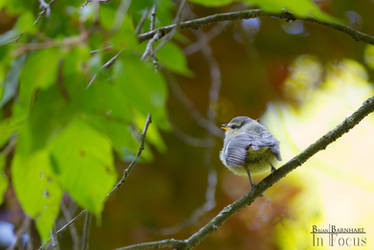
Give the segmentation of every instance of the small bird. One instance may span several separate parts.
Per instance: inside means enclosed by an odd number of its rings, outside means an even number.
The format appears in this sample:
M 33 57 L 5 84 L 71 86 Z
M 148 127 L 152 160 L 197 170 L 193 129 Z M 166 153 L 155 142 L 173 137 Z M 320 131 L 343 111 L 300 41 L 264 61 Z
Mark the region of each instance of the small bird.
M 241 176 L 248 175 L 249 181 L 252 189 L 254 185 L 251 177 L 251 173 L 262 173 L 270 166 L 271 172 L 275 171 L 273 163 L 276 159 L 281 162 L 281 158 L 279 146 L 279 141 L 274 137 L 270 133 L 265 127 L 256 121 L 246 116 L 240 116 L 233 118 L 228 124 L 222 124 L 221 128 L 225 130 L 224 144 L 220 154 L 220 159 L 227 168 L 235 174 Z

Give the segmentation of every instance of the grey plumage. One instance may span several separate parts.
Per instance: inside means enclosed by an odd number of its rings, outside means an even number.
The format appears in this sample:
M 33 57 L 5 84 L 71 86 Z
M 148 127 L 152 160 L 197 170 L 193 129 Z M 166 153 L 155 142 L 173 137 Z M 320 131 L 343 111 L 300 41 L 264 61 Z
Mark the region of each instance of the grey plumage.
M 279 141 L 269 133 L 265 127 L 256 121 L 244 116 L 240 116 L 232 119 L 229 124 L 223 124 L 229 129 L 227 129 L 223 147 L 220 154 L 220 158 L 224 165 L 236 174 L 241 175 L 246 175 L 247 173 L 244 167 L 246 166 L 251 172 L 255 173 L 262 172 L 272 165 L 275 159 L 281 161 L 281 158 L 279 146 Z

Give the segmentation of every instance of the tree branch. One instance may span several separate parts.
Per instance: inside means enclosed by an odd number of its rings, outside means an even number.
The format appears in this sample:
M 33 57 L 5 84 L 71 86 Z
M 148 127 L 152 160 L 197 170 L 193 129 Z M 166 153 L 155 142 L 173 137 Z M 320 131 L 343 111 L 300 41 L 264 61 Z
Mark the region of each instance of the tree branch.
M 296 19 L 319 24 L 325 26 L 330 27 L 337 30 L 347 34 L 351 36 L 354 40 L 358 41 L 362 41 L 374 45 L 374 37 L 362 32 L 356 30 L 348 26 L 336 23 L 330 23 L 323 21 L 318 20 L 311 17 L 299 17 L 292 14 L 288 12 L 278 13 L 273 13 L 265 12 L 259 9 L 249 9 L 251 10 L 246 10 L 230 12 L 216 14 L 200 18 L 198 18 L 179 23 L 179 29 L 197 29 L 201 27 L 209 24 L 214 23 L 225 21 L 230 21 L 243 19 L 247 19 L 264 16 L 278 18 L 288 20 L 296 20 Z M 165 35 L 175 28 L 177 24 L 172 24 L 167 26 L 166 26 L 138 35 L 139 42 L 151 39 L 156 33 L 160 33 L 161 37 Z
M 74 224 L 70 228 L 71 237 L 72 241 L 72 249 L 74 250 L 78 250 L 79 248 L 79 238 L 77 230 Z M 66 221 L 70 221 L 71 219 L 71 213 L 70 211 L 63 201 L 62 200 L 60 207 L 62 212 L 64 216 Z
M 8 250 L 14 250 L 17 246 L 19 243 L 21 239 L 23 234 L 26 232 L 30 225 L 31 219 L 26 214 L 22 224 L 18 230 L 17 231 L 15 235 L 16 236 L 16 240 L 14 242 L 11 246 L 6 249 Z
M 198 231 L 185 240 L 174 240 L 174 239 L 152 242 L 141 243 L 125 247 L 119 249 L 143 249 L 167 247 L 167 248 L 190 249 L 198 245 L 212 233 L 218 229 L 221 225 L 242 208 L 249 205 L 266 190 L 296 168 L 300 166 L 315 154 L 320 151 L 325 149 L 330 144 L 346 133 L 360 122 L 365 117 L 374 111 L 374 97 L 371 97 L 364 102 L 360 108 L 335 128 L 330 131 L 323 136 L 285 164 L 269 175 L 248 192 L 240 198 L 220 211 L 221 212 Z
M 82 237 L 81 248 L 83 250 L 88 250 L 89 248 L 89 241 L 90 227 L 92 220 L 92 214 L 88 212 L 86 214 L 83 231 Z
M 115 250 L 126 250 L 130 249 L 134 250 L 149 249 L 170 248 L 173 248 L 178 249 L 185 246 L 186 242 L 182 240 L 168 239 L 166 240 L 156 241 L 152 242 L 148 242 L 131 245 L 126 247 L 118 248 Z

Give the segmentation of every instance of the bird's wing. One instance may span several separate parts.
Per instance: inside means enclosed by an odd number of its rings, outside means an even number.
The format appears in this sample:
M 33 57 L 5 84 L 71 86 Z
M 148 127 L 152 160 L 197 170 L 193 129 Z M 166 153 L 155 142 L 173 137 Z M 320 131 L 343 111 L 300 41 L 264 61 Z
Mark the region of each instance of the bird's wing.
M 248 152 L 249 146 L 254 150 L 259 150 L 262 148 L 266 147 L 271 149 L 272 153 L 276 156 L 279 161 L 281 161 L 281 157 L 279 147 L 279 141 L 272 136 L 268 131 L 264 130 L 259 136 L 254 136 L 248 133 L 239 133 L 233 137 L 230 141 L 227 146 L 226 153 L 226 161 L 229 166 L 244 166 L 247 162 Z
M 226 153 L 225 157 L 227 165 L 232 166 L 237 166 L 239 167 L 245 165 L 246 163 L 248 153 L 248 149 L 251 144 L 251 138 L 245 133 L 240 133 L 232 137 L 231 139 L 226 146 Z
M 254 150 L 258 150 L 262 147 L 269 147 L 274 155 L 276 156 L 279 161 L 281 161 L 281 157 L 280 153 L 279 144 L 280 144 L 278 140 L 270 134 L 267 130 L 263 130 L 260 137 L 258 137 L 254 140 L 252 140 L 251 146 Z

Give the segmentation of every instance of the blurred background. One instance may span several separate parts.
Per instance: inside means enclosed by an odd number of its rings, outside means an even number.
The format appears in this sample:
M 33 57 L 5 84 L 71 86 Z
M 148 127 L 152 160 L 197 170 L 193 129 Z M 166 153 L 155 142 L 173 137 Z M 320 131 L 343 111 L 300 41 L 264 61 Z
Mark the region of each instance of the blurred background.
M 253 19 L 212 24 L 198 30 L 184 30 L 176 35 L 175 43 L 183 52 L 186 57 L 188 73 L 179 74 L 164 68 L 160 69 L 168 86 L 167 115 L 170 125 L 167 129 L 160 129 L 157 145 L 147 143 L 148 156 L 136 165 L 124 186 L 109 198 L 100 217 L 95 219 L 91 228 L 90 249 L 110 249 L 140 242 L 170 238 L 182 239 L 188 237 L 215 216 L 222 208 L 247 192 L 249 188 L 248 179 L 234 175 L 223 166 L 218 157 L 224 134 L 218 129 L 220 125 L 241 114 L 259 120 L 279 139 L 283 160 L 278 166 L 284 163 L 337 125 L 358 108 L 366 98 L 373 96 L 374 47 L 354 40 L 347 35 L 327 27 L 300 21 L 287 21 L 269 17 Z M 311 232 L 313 224 L 325 229 L 331 223 L 341 227 L 363 227 L 366 231 L 367 245 L 358 247 L 345 247 L 345 249 L 374 249 L 374 171 L 372 157 L 374 150 L 374 117 L 370 115 L 350 132 L 318 154 L 268 190 L 250 206 L 243 209 L 231 218 L 196 249 L 256 249 L 260 250 L 281 249 L 314 249 Z M 374 1 L 315 0 L 319 8 L 354 28 L 369 34 L 374 34 Z M 13 224 L 17 229 L 24 222 L 24 215 L 11 184 L 6 190 L 0 211 L 0 239 L 12 241 Z M 182 15 L 185 20 L 220 12 L 244 9 L 240 3 L 218 8 L 210 8 L 187 2 Z M 18 16 L 4 9 L 0 13 L 0 31 L 3 35 L 14 27 Z M 66 192 L 62 200 L 69 213 L 76 214 L 80 209 Z M 32 239 L 34 247 L 39 246 L 39 239 L 35 226 L 32 222 L 23 240 Z M 58 237 L 62 249 L 70 249 L 73 243 L 68 229 Z M 115 165 L 119 175 L 128 163 L 116 156 Z M 57 228 L 67 222 L 61 211 L 56 222 Z M 83 217 L 74 224 L 79 236 L 82 232 Z M 10 162 L 9 158 L 4 168 L 5 178 L 10 179 Z M 265 176 L 256 176 L 254 181 L 259 182 Z M 143 120 L 137 124 L 140 130 L 144 124 Z M 321 247 L 317 249 L 342 249 L 338 248 Z M 176 5 L 170 15 L 175 16 Z M 52 9 L 52 18 L 57 9 Z

